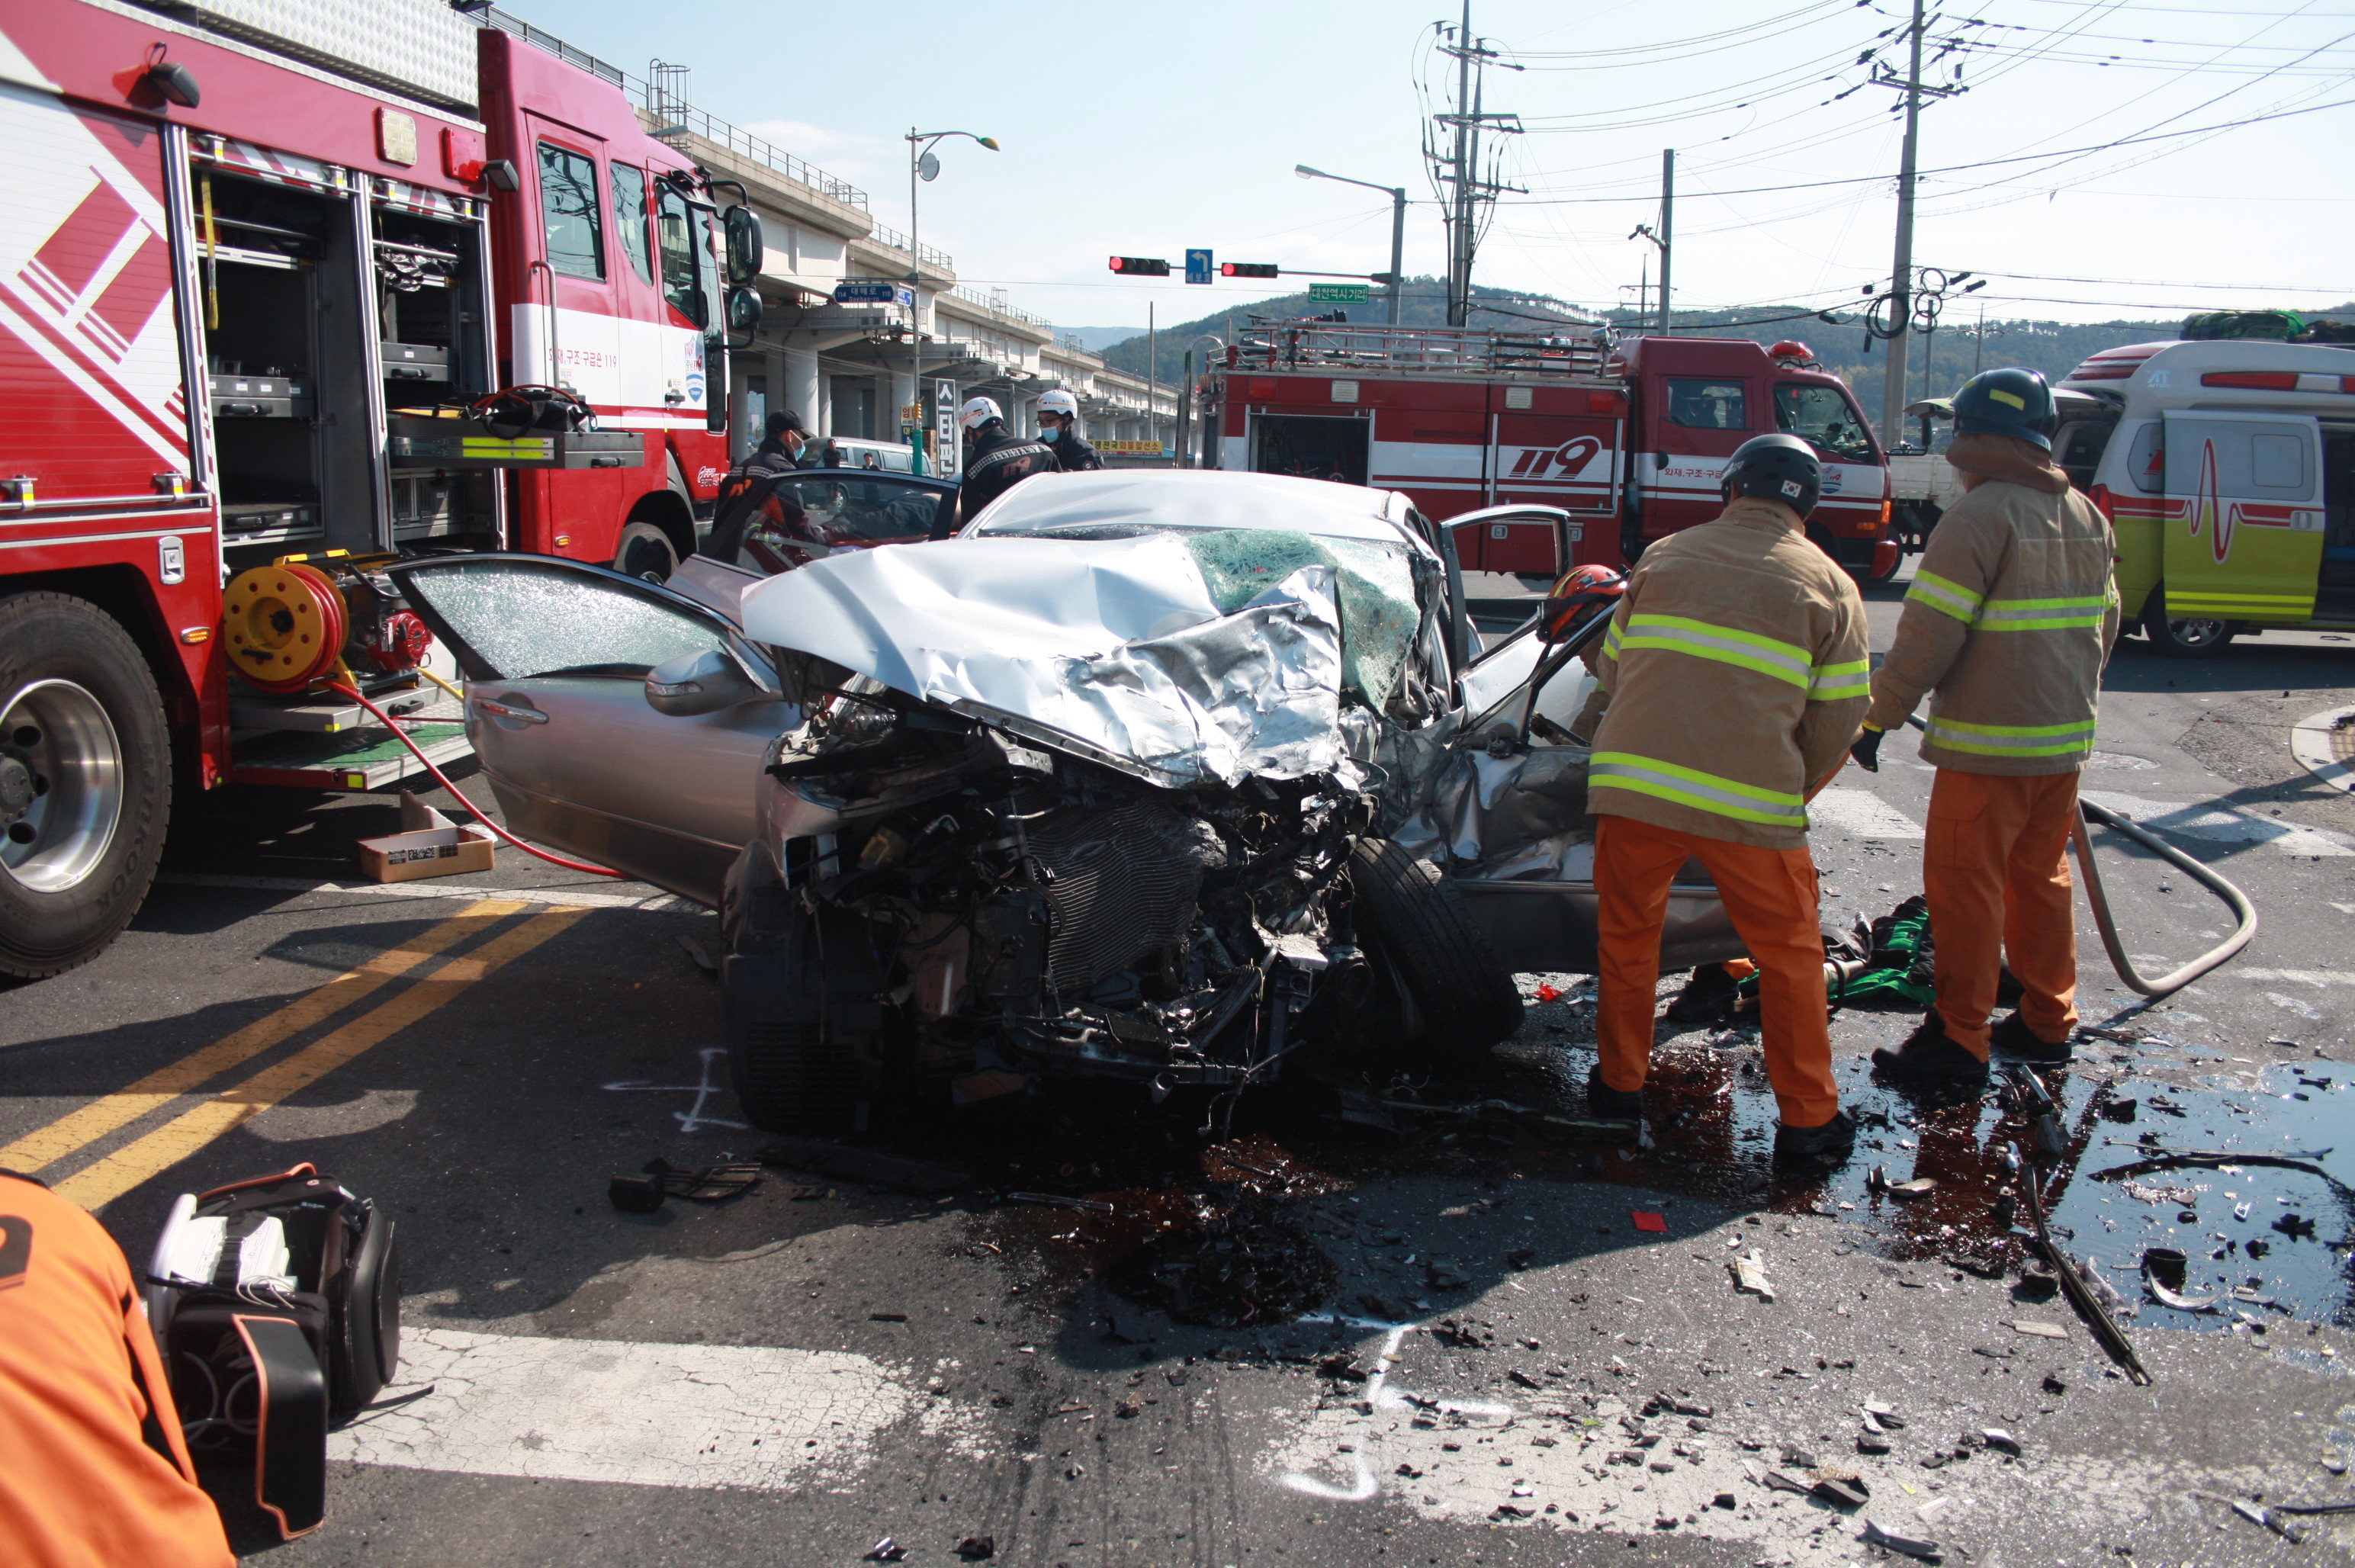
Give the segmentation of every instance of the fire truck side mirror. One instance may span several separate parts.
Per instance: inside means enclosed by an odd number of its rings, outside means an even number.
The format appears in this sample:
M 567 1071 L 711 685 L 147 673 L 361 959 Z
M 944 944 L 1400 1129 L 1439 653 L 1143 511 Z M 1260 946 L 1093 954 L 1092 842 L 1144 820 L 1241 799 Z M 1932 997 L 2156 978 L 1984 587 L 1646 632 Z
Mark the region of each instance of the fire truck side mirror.
M 730 207 L 723 215 L 725 244 L 726 279 L 730 285 L 749 284 L 758 276 L 764 260 L 764 236 L 757 215 L 749 206 Z M 732 326 L 736 310 L 731 297 L 729 314 Z
M 520 188 L 520 179 L 515 162 L 507 159 L 497 159 L 484 164 L 481 177 L 491 189 L 511 194 Z
M 144 71 L 144 80 L 167 102 L 184 108 L 198 107 L 201 95 L 197 78 L 186 65 L 158 59 Z
M 729 337 L 726 347 L 731 349 L 746 348 L 751 346 L 754 334 L 762 317 L 763 303 L 761 294 L 752 288 L 741 285 L 729 289 L 725 304 L 726 326 Z

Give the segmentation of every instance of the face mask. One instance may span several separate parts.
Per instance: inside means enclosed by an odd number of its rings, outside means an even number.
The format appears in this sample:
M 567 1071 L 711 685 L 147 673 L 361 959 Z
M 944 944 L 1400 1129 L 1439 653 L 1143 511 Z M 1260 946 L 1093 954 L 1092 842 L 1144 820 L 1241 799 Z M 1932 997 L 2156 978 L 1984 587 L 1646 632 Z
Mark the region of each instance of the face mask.
M 1039 438 L 1043 443 L 1052 443 L 1060 440 L 1063 432 L 1062 428 L 1055 423 L 1042 421 L 1040 430 Z

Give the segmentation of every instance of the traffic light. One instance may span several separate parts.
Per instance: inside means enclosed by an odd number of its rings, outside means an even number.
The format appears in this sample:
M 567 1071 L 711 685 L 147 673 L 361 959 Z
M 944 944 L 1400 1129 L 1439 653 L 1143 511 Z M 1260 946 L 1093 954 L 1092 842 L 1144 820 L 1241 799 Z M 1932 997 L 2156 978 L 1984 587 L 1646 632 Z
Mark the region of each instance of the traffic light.
M 1125 275 L 1167 276 L 1170 274 L 1170 266 L 1167 259 L 1114 256 L 1109 261 L 1111 272 Z
M 1221 265 L 1222 275 L 1229 277 L 1264 278 L 1274 278 L 1280 275 L 1280 269 L 1276 264 L 1228 262 Z

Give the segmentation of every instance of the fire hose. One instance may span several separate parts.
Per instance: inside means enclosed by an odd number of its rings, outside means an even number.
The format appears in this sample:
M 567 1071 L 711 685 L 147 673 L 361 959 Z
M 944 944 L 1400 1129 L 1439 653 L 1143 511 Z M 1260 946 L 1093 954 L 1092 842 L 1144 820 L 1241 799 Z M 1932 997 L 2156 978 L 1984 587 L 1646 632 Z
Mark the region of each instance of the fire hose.
M 2084 877 L 2085 891 L 2107 955 L 2116 975 L 2131 990 L 2155 999 L 2175 993 L 2226 963 L 2244 949 L 2258 930 L 2258 916 L 2247 896 L 2232 882 L 2128 819 L 2081 797 L 2071 839 Z M 2087 827 L 2089 822 L 2120 834 L 2139 844 L 2215 894 L 2234 913 L 2235 929 L 2223 942 L 2169 973 L 2154 979 L 2145 977 L 2135 965 L 2120 940 Z M 1924 721 L 1909 714 L 1907 723 L 1926 733 Z

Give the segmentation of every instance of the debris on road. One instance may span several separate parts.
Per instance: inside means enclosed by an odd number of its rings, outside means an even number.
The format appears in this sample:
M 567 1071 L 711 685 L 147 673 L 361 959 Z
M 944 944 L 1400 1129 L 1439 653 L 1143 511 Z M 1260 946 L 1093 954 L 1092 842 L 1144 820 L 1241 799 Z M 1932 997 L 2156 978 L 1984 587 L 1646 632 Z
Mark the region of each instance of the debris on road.
M 2196 1296 L 2179 1293 L 2187 1276 L 2187 1260 L 2184 1253 L 2175 1249 L 2152 1247 L 2145 1250 L 2141 1265 L 2147 1290 L 2158 1304 L 2178 1310 L 2196 1312 L 2216 1312 L 2219 1296 L 2215 1292 Z
M 2069 1337 L 2064 1328 L 2059 1325 L 2033 1320 L 2015 1320 L 2010 1324 L 2014 1330 L 2020 1335 L 2056 1339 L 2065 1339 Z
M 1931 1178 L 1915 1178 L 1903 1182 L 1891 1185 L 1887 1189 L 1891 1197 L 1906 1200 L 1913 1200 L 1926 1198 L 1935 1191 L 1937 1183 Z
M 1661 1213 L 1641 1211 L 1631 1211 L 1632 1221 L 1638 1232 L 1665 1232 L 1668 1228 L 1666 1217 Z
M 965 1537 L 959 1541 L 954 1550 L 957 1555 L 968 1562 L 983 1561 L 996 1556 L 994 1536 Z
M 1765 1273 L 1762 1256 L 1754 1246 L 1746 1255 L 1731 1263 L 1729 1268 L 1733 1276 L 1737 1291 L 1754 1295 L 1767 1302 L 1776 1300 L 1775 1293 Z
M 640 1176 L 616 1176 L 609 1181 L 608 1197 L 613 1207 L 623 1212 L 650 1213 L 658 1210 L 667 1196 L 707 1204 L 723 1202 L 743 1195 L 762 1179 L 762 1167 L 756 1162 L 731 1162 L 693 1168 L 677 1168 L 659 1157 L 646 1162 Z
M 1936 1542 L 1902 1536 L 1886 1531 L 1869 1519 L 1865 1521 L 1861 1538 L 1865 1543 L 1934 1563 L 1943 1563 L 1944 1559 L 1942 1549 Z
M 677 943 L 699 970 L 708 975 L 717 976 L 718 964 L 708 949 L 692 936 L 683 933 L 677 935 Z
M 884 1536 L 861 1560 L 882 1563 L 894 1563 L 903 1561 L 907 1554 L 906 1549 L 899 1544 L 890 1536 Z
M 1005 1196 L 1010 1201 L 1065 1209 L 1089 1213 L 1109 1215 L 1116 1212 L 1115 1205 L 1106 1201 L 1078 1197 L 1033 1191 L 1009 1191 Z
M 2003 1429 L 1989 1428 L 1984 1429 L 1980 1435 L 1987 1447 L 2017 1456 L 2021 1456 L 2024 1451 L 2016 1437 Z

